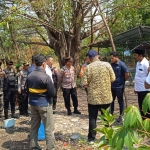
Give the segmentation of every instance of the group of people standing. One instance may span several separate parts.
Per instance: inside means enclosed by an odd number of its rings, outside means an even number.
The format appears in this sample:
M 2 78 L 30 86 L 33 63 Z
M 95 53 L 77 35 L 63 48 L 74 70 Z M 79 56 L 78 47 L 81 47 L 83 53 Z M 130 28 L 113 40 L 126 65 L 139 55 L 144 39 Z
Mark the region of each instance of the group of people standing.
M 75 73 L 75 69 L 72 64 L 74 60 L 70 57 L 65 58 L 65 65 L 61 68 L 59 72 L 53 65 L 53 58 L 50 56 L 45 56 L 41 54 L 32 56 L 32 64 L 30 67 L 28 63 L 19 64 L 16 66 L 17 72 L 14 70 L 12 61 L 6 61 L 7 68 L 3 70 L 0 67 L 0 117 L 4 116 L 3 115 L 3 94 L 4 96 L 4 113 L 5 119 L 8 119 L 8 114 L 9 102 L 11 106 L 11 117 L 15 117 L 15 109 L 16 95 L 18 100 L 19 106 L 20 115 L 28 116 L 28 102 L 31 107 L 31 120 L 30 143 L 32 149 L 41 149 L 37 142 L 38 132 L 41 120 L 43 121 L 45 128 L 46 140 L 47 146 L 47 150 L 56 150 L 54 131 L 53 113 L 56 108 L 57 97 L 58 83 L 60 83 L 62 89 L 64 100 L 65 105 L 68 115 L 72 115 L 70 100 L 70 95 L 73 102 L 74 111 L 72 112 L 76 114 L 82 114 L 78 109 L 78 101 L 76 88 Z M 123 124 L 124 101 L 123 96 L 125 86 L 125 82 L 128 78 L 130 74 L 127 67 L 124 62 L 119 59 L 117 52 L 110 53 L 110 59 L 111 63 L 100 61 L 100 57 L 96 50 L 90 50 L 86 55 L 86 62 L 81 69 L 80 76 L 82 79 L 82 84 L 85 88 L 87 95 L 88 106 L 89 120 L 89 127 L 88 138 L 89 142 L 94 142 L 96 135 L 95 129 L 99 109 L 103 115 L 102 109 L 106 109 L 110 107 L 110 113 L 113 114 L 114 112 L 114 102 L 117 96 L 120 112 L 116 121 Z M 142 112 L 142 103 L 147 93 L 149 93 L 150 83 L 150 77 L 148 67 L 149 69 L 149 64 L 148 60 L 144 56 L 146 50 L 138 49 L 134 49 L 135 57 L 138 62 L 136 67 L 134 91 L 138 94 L 138 102 L 141 114 L 144 118 L 144 114 Z M 145 116 L 149 118 L 149 115 Z
M 22 84 L 25 83 L 26 78 L 26 71 L 29 64 L 24 63 L 22 67 L 23 67 L 22 72 L 19 72 L 21 73 L 19 75 L 13 67 L 13 61 L 9 60 L 7 60 L 6 63 L 6 67 L 4 70 L 0 67 L 0 102 L 0 118 L 2 119 L 4 115 L 5 119 L 8 119 L 8 113 L 9 107 L 11 110 L 11 117 L 13 118 L 17 118 L 19 117 L 15 114 L 16 98 L 18 97 L 18 100 L 20 113 L 28 114 L 27 110 L 28 108 L 28 98 L 27 96 L 23 96 L 22 90 L 24 90 L 25 89 L 23 85 Z M 21 80 L 19 79 L 21 74 L 25 79 L 23 79 L 21 85 L 20 82 Z M 19 97 L 21 94 L 23 99 L 24 100 L 19 101 Z M 19 68 L 19 64 L 16 68 L 17 69 Z M 2 65 L 2 61 L 1 60 L 1 64 L 0 66 Z M 18 88 L 18 92 L 17 94 L 17 90 Z M 19 96 L 17 96 L 18 94 Z M 4 109 L 4 113 L 3 111 Z
M 90 50 L 86 55 L 86 65 L 84 64 L 80 73 L 80 76 L 82 76 L 82 84 L 85 88 L 87 92 L 88 101 L 89 123 L 89 128 L 88 139 L 92 144 L 95 139 L 96 135 L 96 131 L 95 131 L 98 112 L 100 110 L 102 115 L 103 114 L 102 109 L 106 109 L 110 107 L 110 113 L 113 114 L 114 112 L 114 102 L 116 98 L 117 97 L 119 105 L 119 111 L 120 111 L 117 119 L 115 120 L 119 123 L 123 123 L 124 119 L 123 120 L 124 108 L 124 97 L 125 81 L 129 78 L 130 74 L 127 67 L 124 62 L 121 61 L 118 56 L 117 52 L 111 52 L 110 55 L 110 61 L 111 63 L 101 61 L 100 62 L 98 53 L 94 50 Z M 134 56 L 137 61 L 135 76 L 134 81 L 134 92 L 137 93 L 138 97 L 138 101 L 139 109 L 143 118 L 150 118 L 150 114 L 148 112 L 145 116 L 142 111 L 142 104 L 145 97 L 148 92 L 149 94 L 150 88 L 149 90 L 150 86 L 149 61 L 145 58 L 145 51 L 146 50 L 138 48 L 134 49 Z
M 31 73 L 28 75 L 27 80 L 27 87 L 29 94 L 29 103 L 31 107 L 31 123 L 30 140 L 31 148 L 40 150 L 41 149 L 37 142 L 38 132 L 41 120 L 43 121 L 45 129 L 46 138 L 47 150 L 54 150 L 56 149 L 54 133 L 53 111 L 56 107 L 56 102 L 52 101 L 56 98 L 56 93 L 54 77 L 52 75 L 53 70 L 56 74 L 56 75 L 55 79 L 60 83 L 61 83 L 61 87 L 63 92 L 64 101 L 67 112 L 68 115 L 72 115 L 71 107 L 70 102 L 70 95 L 73 101 L 74 111 L 72 111 L 76 114 L 81 114 L 81 113 L 78 109 L 78 102 L 76 89 L 75 76 L 75 71 L 73 65 L 72 67 L 73 59 L 70 57 L 65 58 L 65 64 L 66 65 L 61 68 L 59 74 L 56 68 L 52 69 L 52 58 L 48 56 L 46 57 L 40 54 L 35 56 L 33 65 L 28 69 Z

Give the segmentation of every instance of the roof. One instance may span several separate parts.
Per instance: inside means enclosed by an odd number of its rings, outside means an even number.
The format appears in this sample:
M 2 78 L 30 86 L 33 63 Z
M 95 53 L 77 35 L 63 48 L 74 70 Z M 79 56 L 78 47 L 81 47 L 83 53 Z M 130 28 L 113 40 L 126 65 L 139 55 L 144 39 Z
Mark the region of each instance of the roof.
M 150 27 L 148 26 L 138 26 L 140 27 L 133 28 L 125 32 L 123 32 L 114 37 L 114 42 L 116 46 L 118 45 L 129 46 L 127 47 L 132 48 L 141 43 L 145 41 L 149 41 L 150 39 Z
M 150 43 L 148 42 L 144 42 L 140 44 L 135 47 L 130 51 L 132 51 L 136 49 L 141 49 L 150 50 Z
M 140 27 L 133 28 L 129 30 L 128 30 L 125 32 L 120 33 L 117 35 L 113 37 L 116 48 L 118 46 L 129 47 L 127 48 L 132 49 L 141 43 L 143 44 L 143 42 L 150 41 L 150 27 L 148 26 L 138 26 Z M 91 46 L 95 47 L 98 47 L 102 48 L 107 47 L 111 47 L 110 40 L 103 40 L 105 41 L 101 41 L 96 43 Z

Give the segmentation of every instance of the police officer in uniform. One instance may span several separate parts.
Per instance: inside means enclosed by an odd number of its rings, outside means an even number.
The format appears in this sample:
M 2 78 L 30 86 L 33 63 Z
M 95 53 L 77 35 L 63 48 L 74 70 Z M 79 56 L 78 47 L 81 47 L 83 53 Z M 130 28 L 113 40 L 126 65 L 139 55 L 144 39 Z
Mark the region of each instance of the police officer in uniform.
M 13 118 L 17 118 L 17 115 L 15 115 L 15 110 L 16 94 L 16 75 L 15 71 L 13 67 L 13 61 L 9 60 L 6 61 L 7 68 L 5 69 L 4 70 L 4 71 L 6 75 L 6 77 L 4 79 L 4 111 L 5 119 L 8 119 L 8 114 L 9 102 L 11 106 L 11 117 Z
M 81 113 L 78 109 L 78 101 L 76 87 L 75 74 L 75 70 L 73 66 L 72 65 L 73 61 L 72 57 L 66 57 L 65 60 L 65 66 L 62 67 L 58 76 L 58 79 L 61 84 L 62 89 L 63 93 L 64 100 L 68 115 L 72 115 L 71 108 L 70 100 L 70 96 L 71 96 L 73 103 L 74 109 L 74 113 L 77 114 L 81 114 Z
M 3 119 L 3 87 L 4 83 L 5 73 L 2 69 L 1 66 L 2 62 L 0 59 L 0 119 Z
M 20 115 L 24 115 L 26 116 L 30 115 L 28 113 L 28 94 L 27 90 L 26 81 L 28 73 L 28 71 L 29 63 L 23 63 L 23 68 L 20 72 L 20 75 L 18 77 L 18 91 L 19 97 L 18 95 L 19 99 L 18 98 L 19 107 Z

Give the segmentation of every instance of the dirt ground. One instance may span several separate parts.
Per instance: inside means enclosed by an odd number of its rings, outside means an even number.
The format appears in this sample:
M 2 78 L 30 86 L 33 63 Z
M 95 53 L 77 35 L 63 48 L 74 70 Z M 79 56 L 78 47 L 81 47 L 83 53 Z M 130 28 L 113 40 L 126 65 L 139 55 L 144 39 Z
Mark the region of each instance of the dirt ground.
M 88 120 L 87 103 L 87 99 L 85 91 L 81 89 L 78 89 L 79 110 L 83 113 L 80 115 L 73 114 L 72 116 L 67 116 L 67 114 L 64 105 L 61 90 L 58 95 L 58 100 L 56 112 L 54 115 L 55 123 L 55 133 L 56 143 L 57 147 L 56 150 L 97 150 L 97 148 L 88 144 L 87 140 L 88 126 Z M 29 143 L 29 139 L 28 137 L 30 129 L 30 117 L 20 117 L 20 118 L 16 120 L 16 122 L 15 127 L 6 129 L 3 128 L 3 121 L 0 121 L 0 150 L 30 150 Z M 128 103 L 128 105 L 136 105 L 137 107 L 137 96 L 134 94 L 132 86 L 128 86 L 126 89 L 126 96 Z M 46 148 L 45 141 L 39 141 L 39 145 L 45 150 Z M 72 135 L 77 135 L 79 140 L 75 140 L 71 139 Z M 116 101 L 115 113 L 118 114 L 118 104 Z M 97 139 L 99 139 L 101 135 L 97 134 Z M 18 109 L 17 112 L 18 114 Z

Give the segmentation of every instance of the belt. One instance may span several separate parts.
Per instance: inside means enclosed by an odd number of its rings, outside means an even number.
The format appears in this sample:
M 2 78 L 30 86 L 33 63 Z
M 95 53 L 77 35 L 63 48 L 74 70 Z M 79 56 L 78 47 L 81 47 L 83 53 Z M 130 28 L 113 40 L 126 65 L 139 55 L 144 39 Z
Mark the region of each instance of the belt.
M 29 88 L 29 92 L 32 93 L 38 94 L 47 92 L 47 89 L 39 89 Z

